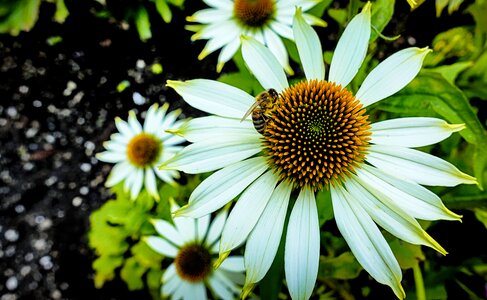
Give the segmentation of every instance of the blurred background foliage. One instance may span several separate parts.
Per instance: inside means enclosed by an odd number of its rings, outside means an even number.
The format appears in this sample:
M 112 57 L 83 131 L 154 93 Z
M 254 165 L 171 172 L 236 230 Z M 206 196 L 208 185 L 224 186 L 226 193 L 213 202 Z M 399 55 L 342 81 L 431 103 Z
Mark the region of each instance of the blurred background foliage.
M 405 274 L 403 284 L 409 299 L 484 299 L 487 280 L 487 252 L 485 247 L 487 224 L 487 147 L 486 121 L 487 75 L 487 0 L 436 0 L 434 18 L 444 15 L 460 14 L 470 16 L 468 24 L 457 27 L 448 27 L 419 48 L 429 46 L 433 51 L 426 59 L 423 70 L 410 84 L 398 93 L 372 106 L 369 111 L 373 120 L 407 116 L 425 116 L 440 117 L 452 123 L 465 123 L 467 128 L 439 144 L 421 148 L 426 152 L 442 157 L 478 179 L 478 186 L 466 185 L 453 188 L 433 188 L 449 208 L 465 215 L 464 224 L 442 224 L 448 222 L 422 222 L 423 226 L 447 248 L 455 246 L 462 249 L 443 258 L 432 250 L 409 244 L 385 234 Z M 156 233 L 150 219 L 159 218 L 170 220 L 168 199 L 173 198 L 180 203 L 185 203 L 194 187 L 202 180 L 198 177 L 188 177 L 186 184 L 176 186 L 160 185 L 161 200 L 156 203 L 145 191 L 133 202 L 119 185 L 112 189 L 114 197 L 90 216 L 89 244 L 96 256 L 92 266 L 95 272 L 94 285 L 100 289 L 108 281 L 119 278 L 125 282 L 129 290 L 149 289 L 156 300 L 159 296 L 160 278 L 164 268 L 164 258 L 150 249 L 140 238 Z M 370 279 L 355 259 L 335 227 L 329 193 L 325 191 L 317 195 L 318 202 L 322 249 L 317 287 L 314 292 L 317 299 L 377 299 L 385 289 Z M 171 22 L 173 9 L 184 10 L 184 0 L 100 0 L 93 12 L 96 16 L 128 25 L 137 31 L 141 40 L 151 39 L 151 18 L 158 16 L 166 22 Z M 375 0 L 372 7 L 372 20 L 373 30 L 366 59 L 358 74 L 348 88 L 355 92 L 367 74 L 383 59 L 405 44 L 401 28 L 392 23 L 397 5 L 396 0 Z M 55 5 L 54 21 L 61 23 L 70 15 L 64 0 L 0 0 L 0 33 L 15 35 L 34 27 L 41 5 Z M 336 30 L 335 35 L 339 37 L 347 23 L 365 3 L 357 0 L 336 2 L 323 0 L 311 12 L 324 20 Z M 283 284 L 283 251 L 282 246 L 271 269 L 256 291 L 264 299 L 283 299 L 287 297 Z M 238 87 L 254 95 L 263 89 L 247 69 L 240 54 L 236 54 L 232 66 L 217 79 Z M 285 43 L 295 70 L 299 70 L 299 59 L 294 44 L 286 39 Z M 324 61 L 330 63 L 334 46 L 325 40 L 325 44 Z M 420 9 L 426 0 L 408 0 L 411 9 Z M 454 244 L 466 239 L 455 235 L 470 235 L 469 242 L 461 245 Z M 303 79 L 303 73 L 298 71 L 291 81 Z M 428 26 L 428 20 L 421 20 L 423 26 Z M 415 39 L 406 41 L 412 45 L 416 43 Z

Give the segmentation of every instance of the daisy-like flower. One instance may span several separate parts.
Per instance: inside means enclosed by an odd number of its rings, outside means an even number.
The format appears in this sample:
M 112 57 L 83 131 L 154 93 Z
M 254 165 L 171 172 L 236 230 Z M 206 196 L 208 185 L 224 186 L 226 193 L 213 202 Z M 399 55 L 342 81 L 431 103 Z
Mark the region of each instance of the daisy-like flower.
M 174 260 L 164 272 L 161 281 L 161 297 L 166 298 L 191 300 L 196 299 L 200 300 L 207 299 L 206 284 L 217 299 L 231 300 L 237 298 L 244 282 L 244 265 L 242 256 L 232 256 L 223 262 L 219 269 L 214 270 L 213 264 L 217 257 L 221 235 L 227 216 L 227 210 L 225 209 L 217 215 L 210 225 L 210 215 L 197 219 L 181 217 L 173 219 L 174 225 L 162 219 L 152 220 L 153 224 L 160 236 L 150 236 L 143 239 L 155 251 Z M 179 208 L 175 202 L 171 200 L 171 207 L 173 211 Z
M 196 218 L 217 210 L 239 195 L 223 230 L 220 248 L 220 262 L 234 248 L 247 240 L 245 252 L 246 279 L 244 295 L 266 274 L 275 256 L 281 237 L 292 190 L 297 188 L 298 196 L 290 212 L 285 243 L 285 276 L 292 299 L 308 299 L 312 293 L 318 273 L 320 246 L 319 223 L 315 195 L 316 191 L 330 188 L 335 218 L 338 228 L 357 259 L 368 273 L 379 282 L 390 286 L 398 298 L 406 296 L 401 285 L 402 273 L 399 265 L 377 225 L 399 238 L 413 244 L 426 245 L 446 255 L 445 250 L 423 230 L 417 220 L 459 220 L 460 216 L 447 209 L 440 198 L 423 186 L 452 186 L 476 183 L 476 179 L 460 171 L 453 165 L 439 158 L 411 148 L 437 143 L 465 126 L 451 125 L 437 118 L 399 118 L 371 124 L 365 108 L 399 91 L 417 75 L 429 49 L 408 48 L 391 55 L 370 72 L 354 96 L 346 87 L 357 73 L 366 55 L 371 27 L 370 2 L 351 20 L 340 39 L 335 50 L 327 80 L 319 38 L 298 9 L 294 17 L 293 31 L 306 79 L 290 86 L 281 65 L 269 50 L 255 39 L 243 38 L 242 53 L 245 61 L 264 89 L 274 89 L 280 96 L 269 105 L 259 106 L 265 117 L 263 136 L 256 131 L 250 117 L 241 122 L 242 117 L 255 101 L 254 97 L 239 89 L 216 81 L 199 79 L 182 82 L 174 81 L 168 82 L 189 104 L 212 115 L 194 119 L 183 125 L 177 132 L 192 143 L 162 166 L 167 169 L 176 169 L 189 173 L 217 171 L 202 182 L 191 195 L 188 204 L 177 211 L 176 215 Z
M 134 111 L 129 112 L 128 122 L 124 121 L 118 117 L 114 120 L 119 133 L 112 134 L 110 140 L 104 143 L 105 151 L 95 155 L 101 162 L 116 163 L 105 183 L 106 187 L 111 187 L 124 180 L 124 189 L 130 192 L 130 197 L 135 200 L 143 185 L 156 200 L 160 199 L 157 190 L 156 176 L 165 182 L 173 184 L 175 178 L 179 178 L 179 172 L 172 170 L 159 170 L 158 166 L 183 148 L 177 145 L 185 141 L 181 137 L 169 134 L 164 130 L 179 126 L 183 121 L 175 121 L 180 113 L 179 109 L 166 114 L 170 104 L 166 104 L 159 108 L 157 104 L 152 105 L 147 112 L 143 127 L 138 121 Z
M 203 0 L 210 7 L 197 12 L 191 16 L 187 17 L 187 21 L 200 23 L 205 25 L 187 25 L 188 30 L 195 29 L 196 33 L 192 36 L 192 40 L 209 40 L 198 57 L 201 60 L 214 51 L 222 49 L 218 57 L 217 72 L 221 71 L 225 63 L 230 60 L 241 46 L 240 39 L 241 35 L 251 36 L 269 47 L 280 63 L 289 74 L 294 73 L 289 64 L 288 54 L 281 37 L 294 40 L 291 26 L 296 5 L 302 7 L 303 11 L 307 11 L 317 4 L 321 0 Z M 321 26 L 326 26 L 326 22 L 310 14 L 302 14 L 309 24 Z

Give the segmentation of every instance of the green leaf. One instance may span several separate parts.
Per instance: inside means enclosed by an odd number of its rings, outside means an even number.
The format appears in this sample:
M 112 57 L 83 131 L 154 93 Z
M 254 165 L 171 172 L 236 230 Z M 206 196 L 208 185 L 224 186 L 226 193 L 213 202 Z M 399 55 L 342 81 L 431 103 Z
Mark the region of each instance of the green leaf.
M 333 219 L 334 215 L 333 213 L 333 209 L 331 199 L 331 194 L 329 190 L 322 190 L 324 191 L 319 191 L 316 196 L 316 198 L 318 213 L 320 227 L 327 221 Z
M 172 13 L 169 7 L 166 2 L 166 0 L 152 0 L 154 1 L 156 6 L 156 10 L 166 23 L 170 23 L 172 19 Z
M 325 278 L 344 279 L 352 279 L 357 278 L 363 268 L 361 266 L 351 252 L 345 252 L 337 257 L 327 257 L 321 256 L 319 269 L 318 276 L 321 280 Z
M 66 6 L 64 0 L 56 0 L 56 11 L 54 17 L 55 21 L 59 23 L 64 23 L 65 20 L 69 14 L 69 11 L 68 11 Z
M 102 256 L 98 258 L 93 262 L 93 268 L 95 272 L 95 276 L 94 280 L 96 288 L 101 288 L 106 281 L 112 280 L 115 276 L 115 269 L 121 266 L 123 262 L 123 256 Z
M 329 16 L 333 19 L 339 24 L 343 27 L 344 27 L 347 20 L 347 18 L 348 14 L 346 9 L 339 9 L 331 8 L 327 10 Z
M 411 83 L 399 92 L 380 103 L 379 107 L 384 110 L 392 112 L 398 112 L 403 114 L 424 116 L 431 109 L 451 123 L 458 124 L 465 124 L 467 128 L 459 132 L 467 142 L 476 146 L 473 164 L 474 173 L 479 182 L 479 188 L 482 188 L 483 175 L 487 162 L 487 135 L 475 112 L 463 92 L 451 84 L 441 75 L 430 71 L 422 71 Z
M 485 17 L 487 13 L 487 1 L 475 1 L 474 3 L 469 6 L 466 10 L 468 12 L 472 15 L 475 21 L 477 30 L 482 33 L 487 33 L 487 21 Z
M 369 42 L 374 42 L 382 31 L 383 31 L 392 18 L 394 11 L 395 0 L 377 0 L 372 6 L 371 25 L 378 31 L 372 30 Z
M 151 33 L 149 16 L 146 9 L 143 7 L 139 7 L 135 15 L 135 23 L 139 36 L 142 41 L 146 41 L 152 37 L 152 33 Z
M 29 31 L 33 27 L 37 20 L 39 12 L 40 0 L 23 0 L 19 1 L 10 1 L 7 3 L 2 3 L 2 9 L 6 11 L 0 15 L 1 19 L 0 26 L 0 33 L 8 33 L 15 36 L 19 34 L 21 30 L 22 31 Z
M 428 70 L 430 70 L 441 74 L 450 84 L 454 85 L 456 79 L 461 72 L 470 67 L 474 64 L 470 61 L 465 61 L 467 62 L 460 62 L 449 65 L 444 65 L 434 68 Z
M 399 240 L 395 239 L 389 243 L 393 252 L 397 259 L 402 270 L 404 270 L 413 268 L 419 261 L 425 260 L 425 257 L 421 249 L 421 246 L 417 245 L 413 245 Z
M 477 219 L 478 220 L 483 223 L 487 230 L 487 209 L 482 208 L 478 208 L 474 210 L 475 214 L 475 215 Z
M 129 290 L 133 291 L 134 290 L 139 290 L 144 288 L 144 283 L 142 279 L 143 275 L 147 270 L 147 268 L 139 264 L 137 260 L 133 257 L 129 257 L 125 262 L 120 272 L 121 278 L 125 281 L 127 285 Z

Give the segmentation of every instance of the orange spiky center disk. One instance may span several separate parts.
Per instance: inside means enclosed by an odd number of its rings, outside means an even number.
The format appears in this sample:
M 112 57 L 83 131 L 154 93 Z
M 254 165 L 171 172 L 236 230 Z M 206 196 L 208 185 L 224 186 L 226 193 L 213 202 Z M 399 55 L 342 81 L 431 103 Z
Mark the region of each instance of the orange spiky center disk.
M 176 271 L 181 278 L 187 281 L 194 283 L 199 282 L 203 280 L 211 273 L 212 269 L 212 262 L 210 252 L 206 248 L 201 245 L 197 244 L 190 244 L 182 247 L 179 251 L 175 259 L 174 264 L 175 262 Z
M 272 17 L 275 11 L 274 6 L 274 0 L 234 0 L 234 15 L 237 20 L 244 25 L 251 27 L 261 27 L 269 21 Z
M 156 137 L 150 134 L 144 133 L 143 132 L 139 134 L 134 136 L 129 142 L 127 148 L 127 155 L 130 162 L 134 165 L 140 167 L 144 167 L 152 165 L 157 162 L 158 158 L 162 151 L 162 144 L 160 140 Z
M 287 88 L 280 94 L 271 117 L 269 118 L 264 136 L 264 151 L 268 158 L 269 165 L 276 170 L 282 180 L 288 180 L 300 187 L 308 186 L 315 190 L 320 190 L 329 185 L 341 181 L 363 162 L 367 150 L 370 137 L 370 123 L 362 104 L 347 90 L 332 82 L 312 80 L 301 82 Z

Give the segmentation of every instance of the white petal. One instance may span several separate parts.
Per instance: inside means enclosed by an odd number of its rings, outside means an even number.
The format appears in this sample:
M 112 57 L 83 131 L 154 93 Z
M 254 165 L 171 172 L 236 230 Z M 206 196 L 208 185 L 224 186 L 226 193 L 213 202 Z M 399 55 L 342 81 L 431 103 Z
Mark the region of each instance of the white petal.
M 233 15 L 223 13 L 223 11 L 219 9 L 215 9 L 209 8 L 207 9 L 203 9 L 194 13 L 191 17 L 187 17 L 187 21 L 194 22 L 202 23 L 206 24 L 210 23 L 219 22 L 226 20 L 228 20 Z
M 435 118 L 419 117 L 412 117 L 410 118 L 402 118 L 387 120 L 372 124 L 371 129 L 372 133 L 370 141 L 375 144 L 392 145 L 407 147 L 420 147 L 437 143 L 449 137 L 454 132 L 460 131 L 466 127 L 462 124 L 457 124 L 453 125 L 449 124 L 443 120 Z
M 133 185 L 132 183 L 131 190 L 131 199 L 136 199 L 143 185 L 144 179 L 144 173 L 143 169 L 137 169 L 135 173 L 136 175 L 134 178 Z
M 182 281 L 175 273 L 175 266 L 173 262 L 163 274 L 163 278 L 165 278 L 168 273 L 172 270 L 173 274 L 173 276 L 169 277 L 168 276 L 166 280 L 163 280 L 161 288 L 161 296 L 164 297 L 169 297 L 169 296 L 174 294 L 180 287 L 182 283 Z
M 246 285 L 260 281 L 265 275 L 273 262 L 278 249 L 282 234 L 288 205 L 292 189 L 292 185 L 283 180 L 274 191 L 266 207 L 254 229 L 249 236 L 246 243 L 245 256 L 245 267 L 247 271 L 246 278 Z
M 164 239 L 160 237 L 154 236 L 149 236 L 145 238 L 144 237 L 145 242 L 155 251 L 165 256 L 172 258 L 176 257 L 178 250 L 176 247 Z
M 339 40 L 332 59 L 330 67 L 329 80 L 345 87 L 350 83 L 357 73 L 363 62 L 367 52 L 369 39 L 371 32 L 371 24 L 370 1 L 362 8 L 362 12 L 354 17 L 347 26 Z
M 129 174 L 134 171 L 134 167 L 129 163 L 125 161 L 122 162 L 117 164 L 112 168 L 112 169 L 105 183 L 106 187 L 111 187 L 128 177 Z
M 210 214 L 207 215 L 200 218 L 196 219 L 196 232 L 195 234 L 196 238 L 199 242 L 203 242 L 207 233 L 209 225 L 210 225 Z
M 135 134 L 138 134 L 143 131 L 142 127 L 137 119 L 136 115 L 134 111 L 129 111 L 129 114 L 128 123 L 132 130 Z
M 279 92 L 283 91 L 288 85 L 287 79 L 283 68 L 271 51 L 262 44 L 251 37 L 242 37 L 242 54 L 245 61 L 249 68 L 263 87 L 266 89 L 272 88 Z
M 154 104 L 150 106 L 146 113 L 146 114 L 143 127 L 143 131 L 149 133 L 153 133 L 158 129 L 150 125 L 154 122 L 153 120 L 155 117 L 156 112 L 158 108 L 158 104 Z
M 184 99 L 187 103 L 196 108 L 211 114 L 215 114 L 225 117 L 241 118 L 252 104 L 255 102 L 255 98 L 243 91 L 227 84 L 211 80 L 200 79 L 196 79 L 182 82 L 180 81 L 168 81 L 166 84 L 176 90 Z
M 109 163 L 116 163 L 121 162 L 127 160 L 127 156 L 125 153 L 106 151 L 104 151 L 96 154 L 96 158 L 101 161 Z
M 179 172 L 172 170 L 160 170 L 156 167 L 154 170 L 158 178 L 159 178 L 163 181 L 170 184 L 174 184 L 175 182 L 174 178 L 179 178 Z
M 178 217 L 173 217 L 173 221 L 181 237 L 184 241 L 185 242 L 195 241 L 196 239 L 196 219 L 192 218 L 184 217 Z
M 231 59 L 239 49 L 241 44 L 240 41 L 239 37 L 235 35 L 230 42 L 227 43 L 222 49 L 218 57 L 217 72 L 221 72 L 223 65 Z
M 130 173 L 127 177 L 124 182 L 124 190 L 125 192 L 129 192 L 134 183 L 137 176 L 137 168 L 134 167 L 133 172 Z
M 273 170 L 269 170 L 252 183 L 242 194 L 236 203 L 231 212 L 224 227 L 220 243 L 220 254 L 222 254 L 232 250 L 244 242 L 249 234 L 252 230 L 259 219 L 279 179 Z
M 229 257 L 223 261 L 219 268 L 220 268 L 227 271 L 234 272 L 245 272 L 244 259 L 242 256 L 231 256 Z
M 173 125 L 177 118 L 181 113 L 182 112 L 181 109 L 176 109 L 167 114 L 165 118 L 162 121 L 161 126 L 160 124 L 161 131 L 164 130 L 168 129 L 173 127 Z
M 162 277 L 161 279 L 161 283 L 166 283 L 174 277 L 178 277 L 176 274 L 176 268 L 174 263 L 171 263 L 164 272 Z
M 187 285 L 186 286 L 183 298 L 185 300 L 205 300 L 207 299 L 206 290 L 205 286 L 203 282 L 191 283 L 187 282 L 189 283 L 184 283 Z
M 399 265 L 385 239 L 378 228 L 363 208 L 356 204 L 348 193 L 340 187 L 332 187 L 331 190 L 333 208 L 337 225 L 339 230 L 357 259 L 367 272 L 377 281 L 383 284 L 389 285 L 400 300 L 406 296 L 401 285 L 402 273 Z
M 201 60 L 210 54 L 219 49 L 227 45 L 235 40 L 239 40 L 241 33 L 241 29 L 236 25 L 234 20 L 229 20 L 227 21 L 217 22 L 210 25 L 204 27 L 199 31 L 192 36 L 192 40 L 205 39 L 209 39 L 204 48 L 198 56 L 198 59 Z
M 290 295 L 294 299 L 309 299 L 312 293 L 317 278 L 319 262 L 320 246 L 320 240 L 318 216 L 315 197 L 313 191 L 308 188 L 303 188 L 300 193 L 294 205 L 289 218 L 285 247 L 285 273 Z
M 267 169 L 267 164 L 265 158 L 261 157 L 255 157 L 244 161 L 238 162 L 214 173 L 203 181 L 193 192 L 190 197 L 188 205 L 180 209 L 176 214 L 197 218 L 212 212 L 220 208 L 238 195 Z
M 122 143 L 115 141 L 110 141 L 103 143 L 103 145 L 108 152 L 111 152 L 122 153 L 125 155 L 126 155 L 127 149 L 127 143 Z
M 189 174 L 194 174 L 212 171 L 223 168 L 236 162 L 241 161 L 261 151 L 261 141 L 259 135 L 255 135 L 247 139 L 233 138 L 231 139 L 222 137 L 218 138 L 205 140 L 189 145 L 172 158 L 163 163 L 162 168 L 167 169 L 176 169 Z
M 264 37 L 267 46 L 277 59 L 281 65 L 286 71 L 289 74 L 294 74 L 289 63 L 288 54 L 283 42 L 279 36 L 272 30 L 269 28 L 264 30 Z
M 158 233 L 163 237 L 172 243 L 176 244 L 177 246 L 181 246 L 184 244 L 184 240 L 181 237 L 181 236 L 175 227 L 171 224 L 165 220 L 161 219 L 153 219 L 155 220 L 151 220 L 151 222 Z
M 196 142 L 211 139 L 219 138 L 223 136 L 228 137 L 242 138 L 243 139 L 254 137 L 259 135 L 250 120 L 241 121 L 237 119 L 224 118 L 216 116 L 206 116 L 208 117 L 203 117 L 192 119 L 182 125 L 179 129 L 170 131 L 182 136 L 190 142 Z
M 218 297 L 218 299 L 229 300 L 233 300 L 236 298 L 235 297 L 231 290 L 226 287 L 216 275 L 218 271 L 217 269 L 213 274 L 214 275 L 209 277 L 208 282 L 211 288 L 216 294 Z
M 279 35 L 292 41 L 294 41 L 294 37 L 292 27 L 288 25 L 278 22 L 272 22 L 270 25 L 271 28 Z
M 299 8 L 295 14 L 293 22 L 293 28 L 294 36 L 299 55 L 307 80 L 318 79 L 316 80 L 321 80 L 325 79 L 325 67 L 323 57 L 323 53 L 318 35 L 314 30 L 304 19 Z
M 145 178 L 145 183 L 144 185 L 147 190 L 151 196 L 155 198 L 155 199 L 159 199 L 160 198 L 159 195 L 157 188 L 156 180 L 154 172 L 152 168 L 149 167 L 145 169 L 145 175 L 144 180 Z
M 357 179 L 360 183 L 364 187 L 378 198 L 384 203 L 391 202 L 392 205 L 396 205 L 415 218 L 426 220 L 436 220 L 440 219 L 449 220 L 459 220 L 460 216 L 448 210 L 443 204 L 440 198 L 430 191 L 418 184 L 398 179 L 373 167 L 363 165 L 361 169 L 357 170 Z
M 212 222 L 209 229 L 208 234 L 205 241 L 205 245 L 208 247 L 212 247 L 213 244 L 220 238 L 226 219 L 228 215 L 228 211 L 227 209 L 223 209 L 222 211 L 218 213 Z
M 413 149 L 395 146 L 375 145 L 370 145 L 366 160 L 373 165 L 382 170 L 399 178 L 412 181 L 420 184 L 432 186 L 455 186 L 462 183 L 469 184 L 476 184 L 476 179 L 460 171 L 453 165 L 446 161 L 432 155 Z
M 203 0 L 203 2 L 204 2 L 209 6 L 223 10 L 233 10 L 233 6 L 234 6 L 233 2 L 228 0 Z
M 390 233 L 403 240 L 412 244 L 428 246 L 443 254 L 447 253 L 435 240 L 424 231 L 416 220 L 407 213 L 401 210 L 399 206 L 390 201 L 382 201 L 371 194 L 367 190 L 354 180 L 348 180 L 345 184 L 351 197 L 350 201 L 354 201 L 363 208 L 364 208 L 368 215 L 379 225 Z
M 360 100 L 364 107 L 368 106 L 374 103 L 394 94 L 400 90 L 416 77 L 422 65 L 423 59 L 431 50 L 425 48 L 421 49 L 412 47 L 397 52 L 380 63 L 377 67 L 373 69 L 363 82 L 355 97 Z
M 128 123 L 122 120 L 121 118 L 117 117 L 115 119 L 115 124 L 120 133 L 126 138 L 131 138 L 136 134 L 128 124 Z

